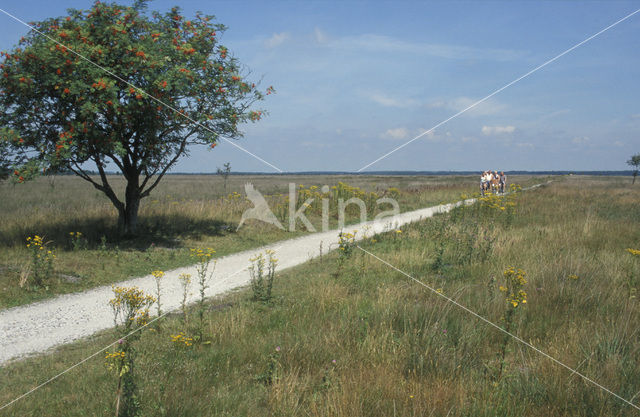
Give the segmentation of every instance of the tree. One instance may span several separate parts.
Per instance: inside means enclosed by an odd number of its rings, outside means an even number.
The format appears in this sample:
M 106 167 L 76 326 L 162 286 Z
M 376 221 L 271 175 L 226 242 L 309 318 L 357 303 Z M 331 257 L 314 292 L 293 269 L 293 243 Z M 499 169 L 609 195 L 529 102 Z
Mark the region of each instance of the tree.
M 10 175 L 11 171 L 9 166 L 10 164 L 9 154 L 10 144 L 4 140 L 0 140 L 0 180 L 6 180 Z
M 224 183 L 224 187 L 225 193 L 227 188 L 227 183 L 228 177 L 231 171 L 231 166 L 230 162 L 228 162 L 224 164 L 224 169 L 222 169 L 218 167 L 217 170 L 217 174 L 223 176 Z
M 188 145 L 201 144 L 215 147 L 220 138 L 236 139 L 242 136 L 238 128 L 241 123 L 259 120 L 265 112 L 251 109 L 253 104 L 273 92 L 272 86 L 260 93 L 255 84 L 244 80 L 248 72 L 217 39 L 225 26 L 213 22 L 215 17 L 197 13 L 192 20 L 186 19 L 177 7 L 166 13 L 145 14 L 146 0 L 137 0 L 132 7 L 97 2 L 87 11 L 69 9 L 67 17 L 52 18 L 32 24 L 41 34 L 31 30 L 10 53 L 3 52 L 0 67 L 0 107 L 4 110 L 0 115 L 0 143 L 10 143 L 14 178 L 18 182 L 26 181 L 48 170 L 68 169 L 104 193 L 118 210 L 120 232 L 126 235 L 135 234 L 141 198 L 147 197 L 178 159 L 188 154 Z M 109 182 L 106 168 L 118 170 L 126 180 L 124 198 L 119 197 Z M 99 175 L 91 176 L 87 167 L 95 164 Z
M 635 181 L 638 174 L 638 170 L 640 169 L 640 154 L 636 154 L 631 157 L 627 162 L 627 164 L 633 167 L 634 167 L 633 178 L 632 184 L 635 184 Z

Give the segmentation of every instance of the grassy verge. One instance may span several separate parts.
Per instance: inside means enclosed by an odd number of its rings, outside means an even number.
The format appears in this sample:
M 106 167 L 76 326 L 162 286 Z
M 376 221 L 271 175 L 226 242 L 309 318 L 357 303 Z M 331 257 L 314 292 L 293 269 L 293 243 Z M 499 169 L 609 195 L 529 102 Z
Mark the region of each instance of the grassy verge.
M 0 230 L 0 309 L 28 303 L 58 294 L 74 292 L 147 274 L 156 269 L 167 270 L 191 264 L 189 248 L 210 247 L 217 249 L 218 257 L 307 233 L 299 221 L 295 232 L 284 231 L 262 222 L 251 221 L 235 232 L 243 211 L 253 206 L 244 197 L 244 183 L 250 182 L 267 197 L 272 208 L 283 224 L 287 225 L 289 183 L 295 183 L 298 195 L 297 208 L 301 207 L 307 198 L 314 198 L 313 204 L 305 211 L 315 228 L 321 230 L 321 196 L 319 191 L 323 185 L 341 187 L 339 191 L 331 187 L 327 197 L 330 201 L 330 227 L 337 227 L 337 196 L 346 199 L 358 195 L 369 202 L 368 218 L 390 207 L 386 206 L 375 207 L 375 199 L 385 196 L 397 199 L 401 212 L 458 199 L 460 194 L 475 192 L 476 177 L 436 177 L 320 176 L 230 176 L 226 187 L 221 178 L 214 176 L 168 176 L 150 198 L 143 200 L 139 238 L 121 241 L 115 230 L 115 212 L 107 198 L 76 177 L 52 177 L 21 185 L 0 184 L 1 221 Z M 26 237 L 40 235 L 56 257 L 54 264 L 55 272 L 44 288 L 37 288 L 32 285 L 34 271 L 30 267 L 30 255 L 26 245 Z M 353 223 L 359 220 L 358 208 L 352 204 L 347 211 L 347 223 Z M 125 182 L 115 177 L 111 180 L 120 192 Z M 526 177 L 523 181 L 534 182 L 539 179 Z M 340 186 L 340 180 L 351 185 Z
M 194 331 L 177 316 L 169 317 L 159 331 L 145 331 L 137 343 L 136 371 L 143 415 L 236 416 L 241 415 L 434 416 L 640 416 L 634 409 L 490 327 L 356 248 L 339 271 L 337 253 L 279 274 L 274 288 L 275 298 L 269 303 L 252 302 L 249 291 L 240 291 L 211 302 L 205 333 L 209 343 L 189 346 L 171 341 L 171 334 Z M 401 233 L 380 234 L 361 246 L 501 326 L 510 320 L 510 331 L 629 400 L 640 390 L 639 333 L 640 258 L 624 250 L 638 247 L 638 229 L 633 227 L 640 219 L 640 190 L 616 180 L 573 178 L 517 197 L 513 211 L 507 201 L 493 200 L 403 228 Z M 113 415 L 116 384 L 101 355 L 17 403 L 0 415 L 53 416 Z M 5 366 L 0 379 L 0 405 L 112 341 L 115 336 L 109 331 L 86 341 L 66 346 L 53 353 Z M 511 265 L 526 271 L 526 303 L 512 310 L 499 286 L 506 286 L 504 273 Z

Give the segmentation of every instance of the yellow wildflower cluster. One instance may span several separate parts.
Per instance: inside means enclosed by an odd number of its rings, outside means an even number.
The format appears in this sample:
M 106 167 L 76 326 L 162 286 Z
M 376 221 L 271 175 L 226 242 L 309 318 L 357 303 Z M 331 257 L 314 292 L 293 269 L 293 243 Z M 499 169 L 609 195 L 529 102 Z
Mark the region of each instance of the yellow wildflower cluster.
M 106 354 L 105 359 L 109 360 L 116 359 L 124 358 L 125 356 L 125 352 L 123 351 L 119 351 L 111 352 L 111 353 L 107 351 Z
M 298 206 L 303 206 L 312 210 L 322 211 L 322 203 L 323 199 L 328 199 L 331 204 L 336 204 L 341 198 L 344 202 L 352 198 L 358 198 L 364 202 L 369 211 L 375 208 L 376 201 L 380 196 L 374 192 L 368 192 L 358 187 L 352 186 L 342 182 L 338 182 L 336 186 L 326 187 L 328 186 L 320 187 L 313 185 L 306 188 L 303 184 L 299 184 L 296 197 Z M 356 205 L 349 205 L 346 210 L 356 210 Z M 305 204 L 308 200 L 309 203 Z
M 192 346 L 193 342 L 193 338 L 189 337 L 184 334 L 184 332 L 181 332 L 175 335 L 171 335 L 172 342 L 176 344 L 176 345 L 188 347 Z
M 27 247 L 29 248 L 33 246 L 41 248 L 42 246 L 43 248 L 43 239 L 40 235 L 36 235 L 32 238 L 33 237 L 27 237 L 26 242 L 27 240 Z
M 108 370 L 116 372 L 120 377 L 129 371 L 129 366 L 125 363 L 126 353 L 125 351 L 115 351 L 111 353 L 107 351 L 105 357 L 105 364 Z
M 184 274 L 180 274 L 179 277 L 178 277 L 181 283 L 181 285 L 188 287 L 191 282 L 191 274 L 190 274 L 182 273 Z
M 271 264 L 274 266 L 276 266 L 278 262 L 278 260 L 279 259 L 275 258 L 275 251 L 270 249 L 265 250 L 265 252 L 267 256 L 270 264 Z
M 355 239 L 358 230 L 354 230 L 353 233 L 343 232 L 339 233 L 339 251 L 340 259 L 346 258 L 351 255 L 356 244 Z
M 198 248 L 198 249 L 193 248 L 189 251 L 191 251 L 191 257 L 197 258 L 200 261 L 207 260 L 211 258 L 216 251 L 211 248 L 202 249 Z
M 237 201 L 241 199 L 242 195 L 239 193 L 235 191 L 227 195 L 227 200 L 232 201 Z
M 151 272 L 152 276 L 157 280 L 158 280 L 163 277 L 164 277 L 165 273 L 162 271 L 160 270 L 156 270 Z
M 379 197 L 377 193 L 373 192 L 368 193 L 364 190 L 360 189 L 359 187 L 351 186 L 347 184 L 339 181 L 335 189 L 335 196 L 338 198 L 348 198 L 355 197 L 363 199 L 370 197 L 377 199 Z
M 47 249 L 42 237 L 38 235 L 33 236 L 35 237 L 27 237 L 27 243 L 26 247 L 38 252 L 40 251 L 44 252 L 43 257 L 39 252 L 37 255 L 38 258 L 45 257 L 45 258 L 49 257 L 53 259 L 56 257 L 51 250 Z
M 53 273 L 53 264 L 56 257 L 52 250 L 48 249 L 43 237 L 36 235 L 35 236 L 26 238 L 26 246 L 31 253 L 33 280 L 36 286 L 44 286 L 46 281 L 50 278 Z
M 481 207 L 490 212 L 497 213 L 505 212 L 512 215 L 515 211 L 517 195 L 521 188 L 518 184 L 511 184 L 511 192 L 507 194 L 503 195 L 494 194 L 490 193 L 483 196 L 477 197 Z
M 84 235 L 80 232 L 71 232 L 68 234 L 72 237 L 71 238 L 77 239 L 82 237 Z
M 114 320 L 118 325 L 118 318 L 126 328 L 130 328 L 134 322 L 139 326 L 147 325 L 149 316 L 149 308 L 157 299 L 150 295 L 146 295 L 142 290 L 136 287 L 117 287 L 113 286 L 114 298 L 109 301 L 114 313 Z
M 339 233 L 339 250 L 340 250 L 345 252 L 349 250 L 349 247 L 353 246 L 355 243 L 355 237 L 358 231 L 354 231 L 354 233 L 343 232 Z
M 627 248 L 626 251 L 630 253 L 632 255 L 636 256 L 640 256 L 640 250 L 629 248 Z
M 570 274 L 568 277 L 569 279 L 574 280 L 578 280 L 579 278 L 579 276 L 575 274 Z
M 488 194 L 483 197 L 480 197 L 479 200 L 482 206 L 488 208 L 502 211 L 506 210 L 506 206 L 503 197 L 496 194 Z
M 276 251 L 268 249 L 266 250 L 265 251 L 266 257 L 261 253 L 260 253 L 253 257 L 248 260 L 253 263 L 257 263 L 263 265 L 268 261 L 269 264 L 274 266 L 275 267 L 277 265 L 278 259 L 274 257 Z
M 527 282 L 525 278 L 526 272 L 521 269 L 517 269 L 513 267 L 509 267 L 503 273 L 506 285 L 499 286 L 499 290 L 505 294 L 506 301 L 514 308 L 516 308 L 521 304 L 527 304 L 527 293 L 522 289 Z

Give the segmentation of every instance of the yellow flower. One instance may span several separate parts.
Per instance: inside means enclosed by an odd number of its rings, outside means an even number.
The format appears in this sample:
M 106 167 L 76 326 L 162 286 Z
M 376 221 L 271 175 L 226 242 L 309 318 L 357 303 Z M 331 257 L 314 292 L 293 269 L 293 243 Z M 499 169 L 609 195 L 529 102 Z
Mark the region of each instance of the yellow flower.
M 636 256 L 640 256 L 640 250 L 629 248 L 625 249 L 631 254 Z

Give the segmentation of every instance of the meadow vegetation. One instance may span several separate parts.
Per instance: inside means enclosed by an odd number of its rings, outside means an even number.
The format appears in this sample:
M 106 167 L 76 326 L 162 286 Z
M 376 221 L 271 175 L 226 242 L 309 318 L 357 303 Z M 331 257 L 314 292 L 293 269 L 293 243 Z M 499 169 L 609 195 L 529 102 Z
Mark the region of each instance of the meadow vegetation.
M 204 322 L 205 345 L 189 338 L 200 324 L 186 317 L 197 313 L 198 306 L 165 318 L 161 330 L 145 330 L 136 341 L 136 386 L 142 415 L 175 416 L 301 415 L 324 416 L 640 416 L 635 409 L 520 343 L 487 325 L 442 296 L 449 297 L 639 406 L 640 336 L 637 325 L 640 315 L 640 229 L 640 191 L 621 179 L 570 177 L 538 189 L 501 198 L 493 196 L 473 205 L 361 241 L 357 246 L 345 235 L 340 250 L 290 270 L 277 272 L 269 300 L 259 300 L 249 288 L 207 301 Z M 104 366 L 111 359 L 98 356 L 0 413 L 0 415 L 55 416 L 113 415 L 117 382 Z M 0 380 L 0 405 L 5 403 L 120 337 L 111 329 L 82 342 L 60 348 L 56 352 L 4 366 Z M 429 286 L 432 292 L 359 249 L 365 249 Z
M 337 199 L 358 196 L 368 203 L 369 218 L 382 211 L 390 208 L 388 204 L 375 208 L 375 199 L 384 196 L 397 198 L 402 212 L 457 199 L 461 193 L 475 191 L 476 177 L 444 177 L 308 176 L 250 176 L 230 175 L 226 184 L 220 176 L 176 175 L 165 178 L 149 198 L 142 200 L 138 238 L 121 239 L 116 226 L 117 213 L 107 198 L 80 179 L 73 176 L 48 176 L 22 184 L 0 183 L 0 288 L 0 308 L 15 306 L 59 294 L 72 292 L 148 274 L 155 270 L 167 270 L 194 263 L 189 248 L 216 247 L 218 257 L 307 233 L 300 221 L 292 233 L 258 221 L 249 221 L 236 231 L 243 211 L 253 205 L 245 199 L 244 184 L 250 182 L 265 195 L 272 209 L 284 225 L 288 226 L 289 182 L 296 183 L 296 207 L 301 207 L 309 197 L 314 200 L 305 212 L 316 229 L 321 230 L 321 198 L 330 200 L 329 227 L 334 228 L 338 225 Z M 35 246 L 28 247 L 28 238 L 36 238 L 48 257 L 37 265 L 31 260 Z M 359 221 L 358 206 L 352 205 L 347 208 L 346 224 Z M 125 180 L 115 176 L 109 179 L 118 193 L 124 193 Z M 330 193 L 320 193 L 324 185 L 329 186 Z M 536 178 L 526 178 L 532 183 Z

